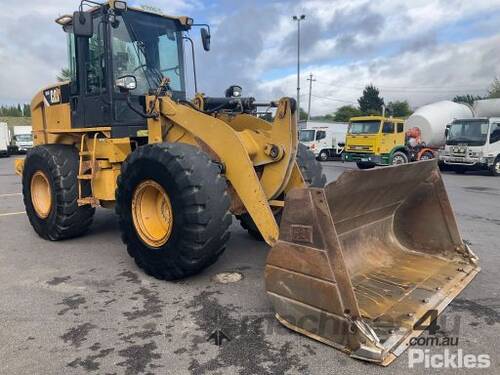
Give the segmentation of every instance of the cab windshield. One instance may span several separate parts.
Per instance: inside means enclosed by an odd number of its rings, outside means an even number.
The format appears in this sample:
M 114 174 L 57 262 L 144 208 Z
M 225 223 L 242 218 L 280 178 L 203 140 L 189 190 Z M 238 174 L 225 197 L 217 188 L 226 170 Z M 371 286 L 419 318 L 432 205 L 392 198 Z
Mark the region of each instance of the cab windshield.
M 299 141 L 302 142 L 310 142 L 314 140 L 314 135 L 315 131 L 313 130 L 301 130 L 299 134 Z
M 15 135 L 14 138 L 16 142 L 31 142 L 33 139 L 31 134 L 18 134 L 20 135 Z
M 489 129 L 489 122 L 484 120 L 470 120 L 468 121 L 464 121 L 456 122 L 452 123 L 449 129 L 446 144 L 450 145 L 465 144 L 471 146 L 480 146 L 485 144 L 486 142 Z
M 134 75 L 137 80 L 137 87 L 134 91 L 133 95 L 144 95 L 157 88 L 163 77 L 168 77 L 170 81 L 170 86 L 173 92 L 185 92 L 184 72 L 183 68 L 182 31 L 178 30 L 176 21 L 152 14 L 144 13 L 130 10 L 117 17 L 117 23 L 111 29 L 111 40 L 113 55 L 113 63 L 114 79 L 126 75 Z
M 377 120 L 375 121 L 359 121 L 353 122 L 350 124 L 349 131 L 350 134 L 377 134 L 379 131 L 381 122 Z

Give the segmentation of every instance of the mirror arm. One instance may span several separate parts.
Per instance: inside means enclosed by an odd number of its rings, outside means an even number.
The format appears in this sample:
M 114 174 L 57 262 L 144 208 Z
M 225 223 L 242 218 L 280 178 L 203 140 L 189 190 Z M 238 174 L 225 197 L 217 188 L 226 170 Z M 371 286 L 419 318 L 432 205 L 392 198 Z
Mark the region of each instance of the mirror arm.
M 101 3 L 96 2 L 91 0 L 82 0 L 80 3 L 79 10 L 82 11 L 83 11 L 83 7 L 84 3 L 95 5 L 100 6 L 104 5 Z
M 181 38 L 189 42 L 191 46 L 192 60 L 193 68 L 194 80 L 195 94 L 198 93 L 197 79 L 196 62 L 195 57 L 195 53 L 194 44 L 192 39 L 186 36 L 184 36 Z
M 211 35 L 211 32 L 210 25 L 201 23 L 199 24 L 193 24 L 190 26 L 195 27 L 206 27 L 208 30 L 209 35 Z

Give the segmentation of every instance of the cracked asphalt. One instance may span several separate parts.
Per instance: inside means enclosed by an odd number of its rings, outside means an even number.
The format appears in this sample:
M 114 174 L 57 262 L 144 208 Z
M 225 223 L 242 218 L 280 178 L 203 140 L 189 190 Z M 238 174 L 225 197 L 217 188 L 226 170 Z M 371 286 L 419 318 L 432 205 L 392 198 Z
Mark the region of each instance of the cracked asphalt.
M 276 321 L 264 290 L 263 270 L 268 247 L 254 240 L 233 221 L 232 236 L 226 251 L 216 264 L 195 277 L 177 282 L 160 282 L 142 273 L 127 254 L 118 234 L 117 221 L 113 211 L 99 209 L 89 233 L 83 237 L 60 242 L 47 242 L 36 236 L 23 212 L 20 178 L 14 174 L 12 157 L 0 161 L 0 374 L 236 374 L 427 374 L 433 372 L 420 363 L 409 369 L 408 350 L 387 368 L 361 362 L 327 346 L 287 330 Z M 441 334 L 459 337 L 458 346 L 449 350 L 473 354 L 489 354 L 491 362 L 490 368 L 477 369 L 475 373 L 500 374 L 500 289 L 498 279 L 500 267 L 500 179 L 479 173 L 460 175 L 446 173 L 443 177 L 464 238 L 468 240 L 480 258 L 482 271 L 445 311 L 440 322 Z M 323 163 L 328 180 L 332 180 L 352 165 L 339 162 Z M 213 277 L 221 272 L 240 272 L 244 278 L 236 283 L 219 284 Z M 222 346 L 217 346 L 207 338 L 217 329 L 223 333 Z M 450 374 L 466 374 L 470 369 L 439 369 Z M 433 353 L 443 353 L 443 347 L 423 347 Z

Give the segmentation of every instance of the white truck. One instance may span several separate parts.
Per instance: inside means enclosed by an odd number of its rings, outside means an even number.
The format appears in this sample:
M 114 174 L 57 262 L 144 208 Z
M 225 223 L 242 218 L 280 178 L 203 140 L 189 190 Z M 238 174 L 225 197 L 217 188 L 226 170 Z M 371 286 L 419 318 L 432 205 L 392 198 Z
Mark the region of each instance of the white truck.
M 12 148 L 18 153 L 25 153 L 33 147 L 32 126 L 14 126 L 13 129 L 13 140 Z
M 10 132 L 7 123 L 1 122 L 0 125 L 0 155 L 1 157 L 5 157 L 10 155 Z
M 444 168 L 462 174 L 470 170 L 487 170 L 494 176 L 500 176 L 500 99 L 487 99 L 475 101 L 473 110 L 474 114 L 474 118 L 470 119 L 456 119 L 449 124 L 446 131 L 446 140 L 444 149 L 440 153 L 439 159 Z
M 448 127 L 445 148 L 441 152 L 439 157 L 440 162 L 444 164 L 445 169 L 454 171 L 457 173 L 462 174 L 470 170 L 488 170 L 494 176 L 500 176 L 500 117 L 464 119 L 454 120 Z
M 308 121 L 300 124 L 299 137 L 299 141 L 309 148 L 314 154 L 319 161 L 326 161 L 331 158 L 336 157 L 340 157 L 344 149 L 346 136 L 349 124 L 348 123 L 334 122 L 322 122 Z

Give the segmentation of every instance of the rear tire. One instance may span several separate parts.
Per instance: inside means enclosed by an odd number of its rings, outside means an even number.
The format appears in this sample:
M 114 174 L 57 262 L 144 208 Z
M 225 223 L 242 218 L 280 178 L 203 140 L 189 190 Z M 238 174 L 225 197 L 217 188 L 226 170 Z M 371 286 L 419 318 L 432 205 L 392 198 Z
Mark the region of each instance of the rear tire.
M 298 148 L 296 160 L 306 183 L 310 187 L 316 187 L 321 188 L 326 185 L 326 178 L 322 170 L 322 166 L 316 159 L 313 152 L 312 152 L 303 144 L 299 143 Z
M 299 142 L 296 160 L 307 186 L 323 188 L 326 184 L 326 177 L 323 173 L 321 164 L 316 159 L 314 155 L 307 147 L 300 143 Z M 236 217 L 240 222 L 241 226 L 255 239 L 260 241 L 264 241 L 263 237 L 249 214 L 245 213 Z M 282 208 L 275 208 L 273 212 L 276 220 L 279 226 L 282 213 Z M 284 199 L 284 196 L 279 198 Z
M 88 205 L 79 207 L 77 202 L 78 198 L 78 176 L 79 159 L 78 152 L 75 147 L 69 145 L 55 144 L 34 147 L 28 153 L 25 161 L 22 179 L 23 189 L 23 198 L 29 220 L 37 234 L 44 239 L 55 241 L 78 236 L 87 231 L 92 222 L 95 209 Z M 83 186 L 85 195 L 90 192 L 90 187 L 87 181 Z
M 150 144 L 140 147 L 130 154 L 122 166 L 122 173 L 118 180 L 116 207 L 123 242 L 126 244 L 129 255 L 134 258 L 136 264 L 148 274 L 158 279 L 173 280 L 193 275 L 214 263 L 222 253 L 229 238 L 229 229 L 232 219 L 229 209 L 230 203 L 226 180 L 222 175 L 220 166 L 209 159 L 208 155 L 196 147 L 180 143 Z M 144 239 L 144 230 L 137 224 L 137 190 L 147 181 L 161 187 L 168 197 L 171 226 L 164 242 L 153 245 Z M 160 210 L 165 217 L 163 204 Z
M 409 161 L 408 157 L 404 152 L 400 151 L 396 151 L 392 156 L 391 163 L 393 165 L 398 165 L 407 164 Z
M 374 163 L 368 162 L 363 162 L 359 161 L 357 162 L 356 163 L 357 167 L 362 170 L 369 169 L 371 169 L 375 167 L 376 165 Z
M 434 155 L 431 151 L 427 151 L 425 152 L 424 152 L 421 156 L 419 160 L 429 160 L 434 159 L 435 156 Z
M 496 177 L 500 176 L 500 156 L 496 158 L 493 164 L 490 168 L 490 173 L 492 176 L 496 176 Z

